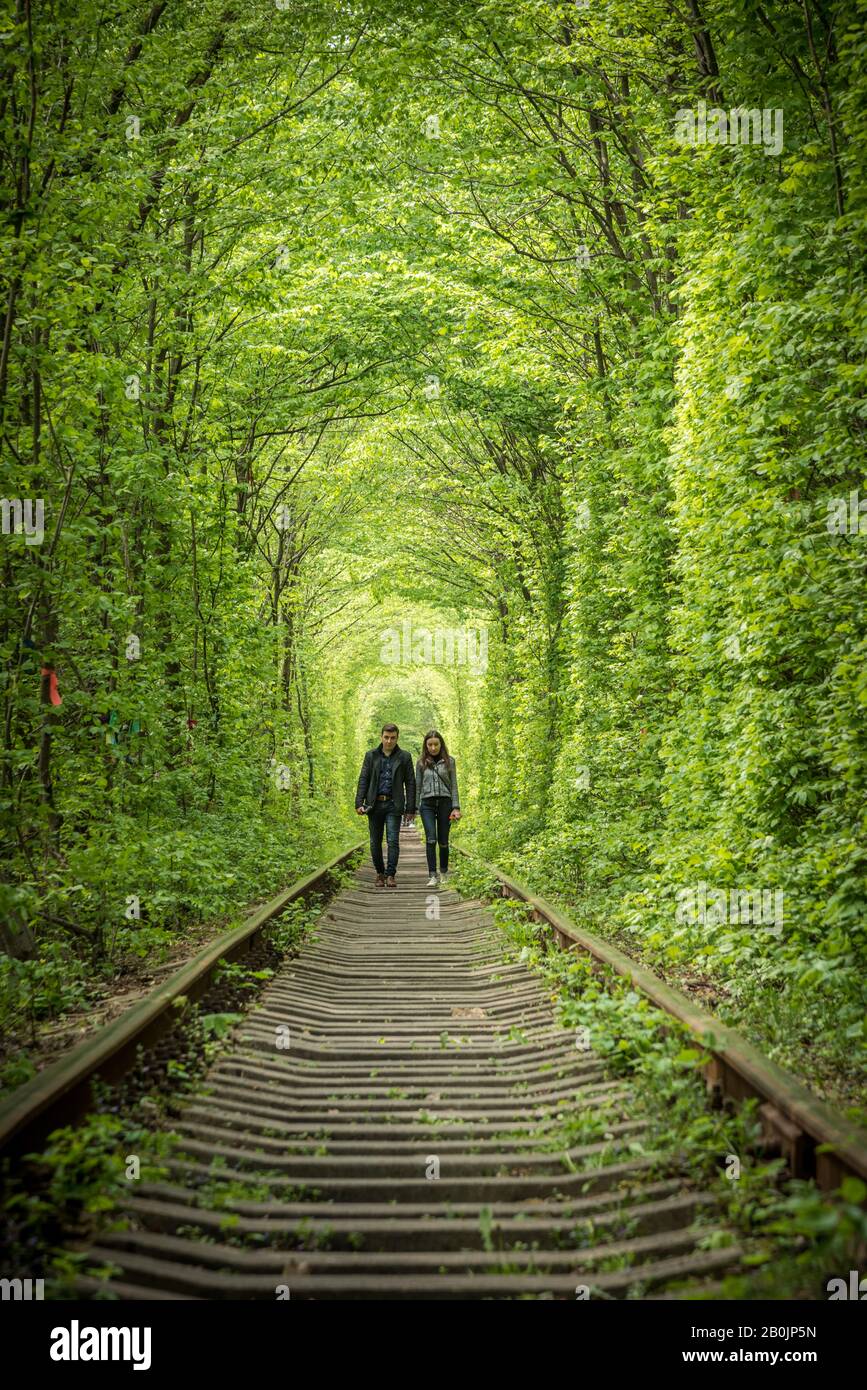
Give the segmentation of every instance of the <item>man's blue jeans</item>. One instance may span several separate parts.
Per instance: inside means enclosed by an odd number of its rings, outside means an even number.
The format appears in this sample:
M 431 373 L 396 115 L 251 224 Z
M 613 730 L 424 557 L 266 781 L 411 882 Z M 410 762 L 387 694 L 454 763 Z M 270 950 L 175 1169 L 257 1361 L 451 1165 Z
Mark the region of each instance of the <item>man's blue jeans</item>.
M 395 875 L 399 857 L 399 849 L 400 813 L 396 811 L 393 799 L 388 801 L 374 802 L 368 814 L 371 856 L 376 873 L 389 875 Z M 384 867 L 382 846 L 383 830 L 385 828 L 387 845 L 387 867 Z

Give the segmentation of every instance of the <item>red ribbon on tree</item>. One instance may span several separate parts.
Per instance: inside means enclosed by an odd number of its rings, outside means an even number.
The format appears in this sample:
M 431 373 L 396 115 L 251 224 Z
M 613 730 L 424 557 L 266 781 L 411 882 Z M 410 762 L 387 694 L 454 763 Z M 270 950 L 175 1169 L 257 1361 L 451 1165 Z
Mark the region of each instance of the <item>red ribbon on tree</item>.
M 55 669 L 50 666 L 44 665 L 41 669 L 41 675 L 43 679 L 48 678 L 47 685 L 47 697 L 43 687 L 43 699 L 47 699 L 53 706 L 59 706 L 62 702 L 62 698 L 59 692 L 57 682 L 57 675 Z

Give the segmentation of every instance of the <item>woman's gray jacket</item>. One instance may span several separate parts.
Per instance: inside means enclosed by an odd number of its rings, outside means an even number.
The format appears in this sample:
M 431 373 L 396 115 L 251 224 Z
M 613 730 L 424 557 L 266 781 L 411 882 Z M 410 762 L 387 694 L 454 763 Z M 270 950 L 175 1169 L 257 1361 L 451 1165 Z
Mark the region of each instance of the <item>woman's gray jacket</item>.
M 450 794 L 453 810 L 460 809 L 455 759 L 449 755 L 448 762 L 441 758 L 432 766 L 425 766 L 420 757 L 417 762 L 415 771 L 417 803 L 420 805 L 423 798 Z

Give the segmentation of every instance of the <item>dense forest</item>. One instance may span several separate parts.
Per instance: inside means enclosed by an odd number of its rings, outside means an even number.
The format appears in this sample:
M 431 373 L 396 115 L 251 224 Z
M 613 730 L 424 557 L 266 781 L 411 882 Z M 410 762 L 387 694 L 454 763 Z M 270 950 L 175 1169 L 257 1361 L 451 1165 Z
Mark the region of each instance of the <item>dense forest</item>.
M 216 928 L 361 836 L 351 801 L 362 755 L 390 719 L 413 754 L 428 727 L 442 728 L 461 772 L 464 818 L 455 842 L 520 878 L 709 1006 L 855 1116 L 864 1116 L 867 877 L 867 615 L 865 611 L 867 8 L 862 0 L 427 0 L 257 0 L 251 5 L 195 0 L 14 0 L 4 14 L 0 108 L 4 205 L 0 412 L 2 416 L 2 1020 L 7 1088 L 34 1074 L 46 1036 L 58 1040 L 207 923 Z

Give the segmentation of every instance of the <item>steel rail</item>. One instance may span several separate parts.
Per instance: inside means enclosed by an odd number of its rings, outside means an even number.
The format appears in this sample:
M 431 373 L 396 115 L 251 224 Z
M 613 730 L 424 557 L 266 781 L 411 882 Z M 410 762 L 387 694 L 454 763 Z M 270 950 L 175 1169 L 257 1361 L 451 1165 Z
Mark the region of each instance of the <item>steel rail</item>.
M 101 1028 L 0 1102 L 0 1151 L 12 1154 L 33 1146 L 53 1130 L 86 1113 L 91 1103 L 91 1082 L 97 1077 L 106 1082 L 114 1082 L 134 1065 L 139 1047 L 151 1045 L 178 1021 L 174 1003 L 181 995 L 193 1001 L 207 989 L 221 960 L 234 960 L 256 945 L 267 922 L 281 912 L 287 904 L 315 890 L 334 871 L 362 848 L 360 840 L 262 905 L 239 926 L 221 935 L 112 1023 Z
M 636 989 L 685 1026 L 711 1055 L 704 1072 L 710 1094 L 719 1102 L 726 1098 L 737 1101 L 756 1096 L 761 1102 L 759 1111 L 768 1145 L 783 1155 L 794 1177 L 813 1177 L 822 1190 L 834 1190 L 847 1175 L 867 1180 L 867 1130 L 850 1123 L 808 1090 L 796 1077 L 763 1055 L 735 1029 L 721 1022 L 652 972 L 603 939 L 576 924 L 562 908 L 554 907 L 527 887 L 461 847 L 454 846 L 470 862 L 480 866 L 501 884 L 501 895 L 521 899 L 532 908 L 534 920 L 548 922 L 559 945 L 568 950 L 580 949 L 630 980 Z

